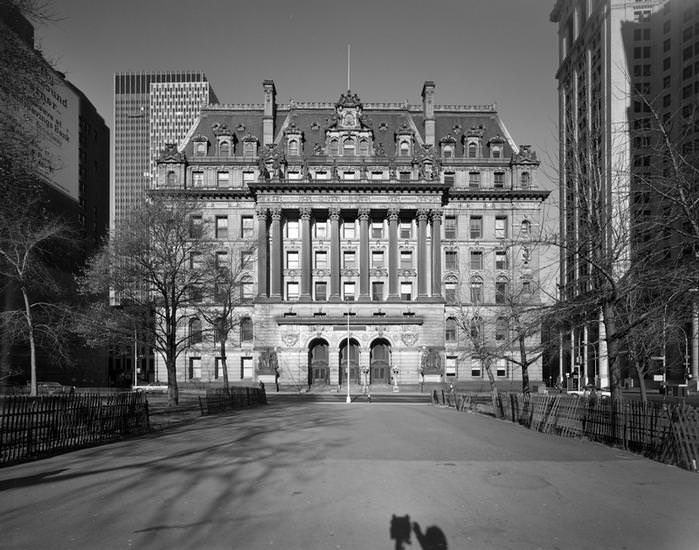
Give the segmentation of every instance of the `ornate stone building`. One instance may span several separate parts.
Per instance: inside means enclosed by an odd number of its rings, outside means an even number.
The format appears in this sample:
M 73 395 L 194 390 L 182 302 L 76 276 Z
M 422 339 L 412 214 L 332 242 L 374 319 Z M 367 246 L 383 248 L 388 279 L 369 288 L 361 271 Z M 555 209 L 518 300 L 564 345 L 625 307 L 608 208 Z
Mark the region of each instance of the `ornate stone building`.
M 244 258 L 252 248 L 253 260 L 241 283 L 240 327 L 227 343 L 230 378 L 274 382 L 271 366 L 276 360 L 281 385 L 343 385 L 350 356 L 350 382 L 416 384 L 423 380 L 480 380 L 485 376 L 467 335 L 460 332 L 456 318 L 478 312 L 504 348 L 507 336 L 498 320 L 505 317 L 506 297 L 513 292 L 523 293 L 528 301 L 538 301 L 538 253 L 528 242 L 533 227 L 539 227 L 541 203 L 549 193 L 537 187 L 538 160 L 528 146 L 516 146 L 493 106 L 434 105 L 434 82 L 424 82 L 421 106 L 404 103 L 363 103 L 354 92 L 342 93 L 337 102 L 296 102 L 277 104 L 274 82 L 263 82 L 264 104 L 214 105 L 204 108 L 180 148 L 163 154 L 158 167 L 158 192 L 182 192 L 202 207 L 194 222 L 208 227 L 222 258 Z M 188 328 L 193 331 L 192 346 L 179 358 L 178 380 L 215 381 L 220 375 L 218 348 L 212 338 L 201 337 L 201 320 L 193 318 Z M 518 380 L 522 373 L 504 360 L 497 362 L 497 377 Z M 542 379 L 539 363 L 529 369 L 532 379 Z M 167 378 L 162 361 L 158 379 Z

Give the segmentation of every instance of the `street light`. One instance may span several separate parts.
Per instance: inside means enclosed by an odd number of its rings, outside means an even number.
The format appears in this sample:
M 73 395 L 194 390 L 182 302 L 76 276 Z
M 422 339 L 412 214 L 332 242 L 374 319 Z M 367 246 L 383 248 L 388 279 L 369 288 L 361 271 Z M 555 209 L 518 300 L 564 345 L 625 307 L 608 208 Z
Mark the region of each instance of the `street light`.
M 346 355 L 347 359 L 346 366 L 346 376 L 347 390 L 346 403 L 349 404 L 351 403 L 350 389 L 350 317 L 351 313 L 350 310 L 350 300 L 346 296 L 346 302 L 348 303 L 347 318 L 347 338 Z

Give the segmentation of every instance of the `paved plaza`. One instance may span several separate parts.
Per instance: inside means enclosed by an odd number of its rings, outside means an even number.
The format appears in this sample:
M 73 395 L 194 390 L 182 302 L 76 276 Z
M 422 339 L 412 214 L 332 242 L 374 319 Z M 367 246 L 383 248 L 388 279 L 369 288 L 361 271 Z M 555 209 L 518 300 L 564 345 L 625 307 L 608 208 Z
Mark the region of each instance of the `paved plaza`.
M 410 516 L 424 536 L 445 537 L 449 549 L 699 549 L 699 479 L 698 475 L 601 445 L 540 434 L 489 417 L 421 404 L 301 403 L 272 405 L 223 416 L 204 418 L 151 435 L 0 470 L 1 547 L 9 549 L 377 549 L 397 547 L 390 537 L 391 516 Z M 410 548 L 434 548 L 412 534 Z

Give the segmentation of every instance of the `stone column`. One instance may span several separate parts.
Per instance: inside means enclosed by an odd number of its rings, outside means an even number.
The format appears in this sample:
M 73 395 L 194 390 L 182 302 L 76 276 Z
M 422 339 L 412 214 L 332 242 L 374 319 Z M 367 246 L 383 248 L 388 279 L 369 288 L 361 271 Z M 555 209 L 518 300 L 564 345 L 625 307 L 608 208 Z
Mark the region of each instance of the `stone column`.
M 340 212 L 339 208 L 332 208 L 329 213 L 330 217 L 331 243 L 331 280 L 329 301 L 334 302 L 341 302 L 340 287 L 340 228 L 339 226 Z
M 257 260 L 258 282 L 258 299 L 265 300 L 268 296 L 268 241 L 267 220 L 268 212 L 266 208 L 260 208 L 256 211 L 258 223 L 258 241 Z
M 426 239 L 426 229 L 429 211 L 422 209 L 417 212 L 418 230 L 417 273 L 418 277 L 418 299 L 423 299 L 428 296 L 427 291 L 427 262 Z
M 311 208 L 301 208 L 301 235 L 302 239 L 301 262 L 302 275 L 301 280 L 301 288 L 300 301 L 307 302 L 312 301 L 311 289 L 312 273 L 312 263 L 311 259 L 312 253 L 311 230 L 310 222 L 311 216 Z
M 442 278 L 441 267 L 442 263 L 441 234 L 441 225 L 442 211 L 438 209 L 431 211 L 432 225 L 432 297 L 442 300 Z
M 274 301 L 280 301 L 282 297 L 281 288 L 281 208 L 276 208 L 271 211 L 272 222 L 271 223 L 271 241 L 270 266 L 270 279 L 271 283 L 270 294 L 270 299 Z
M 389 256 L 388 260 L 389 268 L 389 288 L 388 301 L 400 301 L 398 285 L 398 233 L 399 209 L 392 209 L 388 211 L 389 227 Z
M 366 302 L 370 301 L 369 290 L 369 223 L 370 213 L 369 209 L 363 208 L 359 210 L 360 230 L 360 253 L 359 257 L 360 271 L 360 288 L 359 301 Z

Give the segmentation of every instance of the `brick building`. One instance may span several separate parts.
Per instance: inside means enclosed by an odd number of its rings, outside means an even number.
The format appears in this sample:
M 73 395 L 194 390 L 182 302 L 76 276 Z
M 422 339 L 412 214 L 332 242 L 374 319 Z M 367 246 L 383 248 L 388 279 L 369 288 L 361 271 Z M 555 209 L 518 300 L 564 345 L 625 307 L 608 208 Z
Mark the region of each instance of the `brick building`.
M 281 385 L 343 385 L 349 356 L 351 383 L 413 384 L 439 380 L 480 381 L 485 375 L 467 335 L 462 333 L 456 320 L 463 313 L 481 316 L 485 327 L 505 350 L 496 367 L 498 379 L 519 380 L 522 373 L 506 361 L 506 297 L 517 291 L 530 303 L 539 300 L 539 255 L 529 241 L 532 230 L 540 225 L 541 205 L 549 193 L 537 185 L 538 160 L 530 147 L 516 145 L 493 106 L 434 105 L 435 83 L 424 82 L 421 103 L 363 103 L 357 94 L 347 91 L 335 102 L 296 102 L 277 104 L 274 82 L 263 82 L 264 104 L 211 105 L 204 109 L 179 148 L 165 152 L 158 163 L 158 192 L 183 194 L 202 207 L 194 222 L 203 224 L 222 257 L 242 257 L 253 248 L 254 256 L 241 285 L 240 327 L 229 341 L 228 362 L 231 379 L 274 381 L 263 360 L 276 353 Z M 221 375 L 217 347 L 193 312 L 187 329 L 191 330 L 190 348 L 178 358 L 178 380 L 214 381 Z M 167 379 L 163 360 L 156 359 L 159 380 Z M 541 380 L 541 364 L 530 367 L 530 377 Z M 536 347 L 539 334 L 527 344 Z

